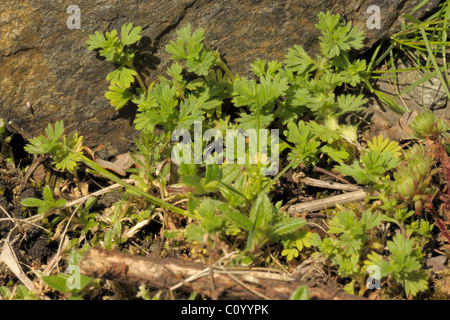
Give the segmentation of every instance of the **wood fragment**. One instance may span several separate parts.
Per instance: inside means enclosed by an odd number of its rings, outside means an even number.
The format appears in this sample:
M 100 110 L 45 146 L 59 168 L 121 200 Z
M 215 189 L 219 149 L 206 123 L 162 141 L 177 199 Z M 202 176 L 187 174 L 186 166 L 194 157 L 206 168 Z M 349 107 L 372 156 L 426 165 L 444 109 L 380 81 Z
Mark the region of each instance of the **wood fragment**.
M 342 177 L 320 167 L 314 166 L 313 169 L 313 171 L 325 174 L 338 180 L 342 182 L 342 183 L 351 184 L 347 180 Z
M 328 198 L 302 203 L 292 205 L 288 208 L 287 213 L 290 214 L 299 213 L 307 211 L 318 211 L 324 209 L 335 207 L 337 204 L 341 204 L 361 201 L 365 199 L 367 195 L 367 192 L 363 190 L 355 191 L 340 195 L 328 197 Z
M 106 279 L 118 282 L 139 285 L 143 284 L 148 287 L 162 289 L 176 289 L 188 293 L 194 291 L 209 297 L 216 295 L 221 299 L 262 299 L 262 297 L 285 300 L 289 299 L 291 295 L 302 283 L 291 277 L 268 272 L 254 271 L 250 268 L 235 268 L 215 267 L 213 271 L 214 283 L 214 292 L 211 292 L 210 268 L 207 264 L 183 261 L 175 258 L 161 259 L 131 255 L 118 251 L 92 248 L 85 255 L 81 263 L 81 273 L 91 277 Z M 314 287 L 309 289 L 311 299 L 342 300 L 352 300 L 361 298 L 343 293 Z
M 362 190 L 362 188 L 356 185 L 350 184 L 345 184 L 326 181 L 324 181 L 307 177 L 300 179 L 301 183 L 315 187 L 330 189 L 345 191 L 355 191 Z

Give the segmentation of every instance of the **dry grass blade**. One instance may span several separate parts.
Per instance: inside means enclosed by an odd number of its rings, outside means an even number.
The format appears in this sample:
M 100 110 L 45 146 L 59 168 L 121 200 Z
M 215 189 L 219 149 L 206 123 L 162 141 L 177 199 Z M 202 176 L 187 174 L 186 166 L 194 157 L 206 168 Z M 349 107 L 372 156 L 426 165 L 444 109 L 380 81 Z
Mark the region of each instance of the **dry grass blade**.
M 8 240 L 5 240 L 0 257 L 0 262 L 5 263 L 8 267 L 14 274 L 25 286 L 29 290 L 33 292 L 39 296 L 41 293 L 37 292 L 34 286 L 33 281 L 29 279 L 22 269 L 15 253 L 13 249 L 12 249 Z M 44 295 L 43 298 L 48 300 L 49 298 Z
M 65 206 L 66 208 L 85 202 L 88 198 L 93 197 L 95 197 L 104 194 L 123 187 L 121 184 L 116 183 L 110 186 L 109 186 L 97 191 L 85 196 L 75 200 L 67 203 Z M 125 180 L 122 180 L 126 183 L 131 184 L 135 182 L 133 179 L 129 179 Z
M 4 241 L 4 243 L 0 257 L 0 261 L 6 264 L 8 267 L 14 274 L 29 290 L 33 291 L 34 289 L 33 283 L 26 275 L 23 271 L 15 254 L 8 241 Z

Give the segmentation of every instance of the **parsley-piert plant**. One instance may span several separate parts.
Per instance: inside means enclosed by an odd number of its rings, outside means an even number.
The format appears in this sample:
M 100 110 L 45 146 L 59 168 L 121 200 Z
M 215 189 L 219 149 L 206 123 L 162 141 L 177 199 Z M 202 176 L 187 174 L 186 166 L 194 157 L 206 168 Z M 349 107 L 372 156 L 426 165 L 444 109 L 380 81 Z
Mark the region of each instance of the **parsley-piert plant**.
M 381 136 L 376 137 L 364 148 L 357 142 L 357 127 L 346 122 L 345 115 L 355 115 L 368 100 L 361 94 L 349 93 L 349 88 L 356 89 L 366 80 L 366 62 L 360 59 L 351 61 L 349 52 L 363 47 L 363 32 L 349 22 L 342 22 L 339 16 L 320 12 L 316 26 L 320 33 L 320 53 L 313 58 L 300 44 L 288 49 L 284 61 L 256 59 L 250 68 L 253 74 L 248 78 L 232 73 L 216 50 L 209 49 L 204 43 L 204 29 L 192 30 L 190 24 L 177 31 L 177 39 L 167 44 L 166 49 L 172 61 L 166 72 L 147 85 L 134 66 L 134 60 L 140 57 L 134 46 L 141 38 L 142 29 L 131 24 L 123 25 L 120 34 L 115 30 L 90 36 L 87 45 L 117 67 L 105 78 L 111 82 L 106 97 L 116 110 L 133 103 L 137 108 L 135 127 L 140 133 L 133 156 L 139 166 L 128 171 L 137 184 L 130 185 L 82 154 L 81 137 L 75 134 L 65 138 L 62 121 L 48 127 L 45 135 L 32 139 L 26 149 L 31 154 L 50 154 L 57 169 L 76 170 L 81 163 L 94 172 L 125 187 L 124 198 L 116 203 L 109 230 L 103 235 L 102 244 L 109 248 L 117 248 L 128 240 L 122 236 L 124 220 L 134 217 L 158 217 L 161 211 L 152 213 L 162 206 L 164 215 L 176 213 L 190 219 L 188 224 L 177 232 L 190 243 L 197 244 L 207 252 L 217 240 L 241 251 L 244 261 L 264 261 L 281 258 L 291 261 L 299 257 L 302 251 L 316 249 L 330 264 L 338 267 L 337 275 L 350 280 L 345 289 L 352 293 L 357 286 L 363 294 L 366 261 L 379 266 L 383 274 L 404 285 L 407 293 L 414 294 L 426 288 L 424 273 L 419 270 L 422 259 L 420 251 L 432 227 L 427 221 L 413 218 L 407 208 L 413 201 L 417 206 L 430 200 L 426 185 L 434 171 L 397 168 L 404 160 L 426 155 L 418 148 L 402 154 L 399 144 Z M 380 192 L 378 198 L 383 204 L 366 210 L 344 209 L 335 211 L 329 224 L 331 237 L 322 237 L 307 230 L 305 218 L 290 216 L 282 210 L 282 201 L 273 201 L 271 192 L 279 179 L 288 169 L 305 168 L 315 165 L 324 158 L 342 173 L 354 178 L 357 183 L 372 186 Z M 228 160 L 221 163 L 174 163 L 170 157 L 176 141 L 172 141 L 174 130 L 185 129 L 194 137 L 194 123 L 202 122 L 202 130 L 217 129 L 225 135 L 226 130 L 239 130 L 277 128 L 284 134 L 278 145 L 280 152 L 285 151 L 288 164 L 275 176 L 262 175 L 266 163 L 260 159 L 242 164 Z M 388 241 L 384 253 L 377 237 L 380 225 L 387 220 L 400 228 L 400 233 Z M 438 131 L 434 121 L 426 119 L 415 125 L 415 133 L 422 138 L 428 138 Z M 45 188 L 44 201 L 24 203 L 41 207 L 40 211 L 59 206 Z M 279 248 L 279 258 L 267 254 L 271 246 Z M 392 198 L 389 193 L 393 189 L 402 197 Z M 413 189 L 399 182 L 412 180 Z M 200 139 L 200 149 L 204 150 L 207 142 Z M 389 261 L 379 258 L 384 254 L 389 253 Z M 246 159 L 255 156 L 245 149 Z M 233 148 L 224 141 L 224 150 Z M 87 223 L 91 224 L 94 217 L 88 215 Z

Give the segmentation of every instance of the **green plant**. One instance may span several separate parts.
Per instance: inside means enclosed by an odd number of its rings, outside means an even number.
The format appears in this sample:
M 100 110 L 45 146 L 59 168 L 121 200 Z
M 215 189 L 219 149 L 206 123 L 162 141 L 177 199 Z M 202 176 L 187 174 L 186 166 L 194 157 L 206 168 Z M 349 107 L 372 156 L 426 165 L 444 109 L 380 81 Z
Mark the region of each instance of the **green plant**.
M 278 256 L 288 263 L 317 249 L 315 255 L 327 258 L 328 266 L 345 284 L 345 291 L 364 293 L 368 266 L 375 265 L 383 270 L 382 274 L 405 286 L 407 294 L 415 295 L 426 288 L 422 253 L 434 225 L 427 220 L 427 216 L 417 216 L 412 208 L 429 213 L 437 188 L 431 184 L 432 177 L 441 173 L 433 167 L 440 158 L 443 164 L 448 163 L 442 150 L 449 124 L 428 114 L 418 116 L 411 127 L 419 143 L 433 142 L 435 156 L 428 154 L 422 146 L 415 146 L 404 152 L 400 144 L 378 135 L 363 148 L 357 141 L 357 126 L 343 120 L 345 115 L 354 116 L 367 100 L 362 94 L 348 94 L 348 89 L 356 89 L 367 80 L 367 67 L 364 60 L 350 61 L 349 51 L 362 47 L 364 33 L 350 23 L 341 22 L 338 15 L 320 12 L 317 27 L 321 32 L 320 42 L 321 52 L 314 59 L 299 45 L 289 49 L 283 62 L 258 59 L 250 66 L 254 76 L 248 79 L 233 74 L 220 58 L 218 51 L 208 49 L 203 42 L 205 37 L 202 29 L 192 31 L 189 25 L 177 31 L 178 38 L 165 47 L 173 61 L 165 74 L 147 86 L 133 67 L 133 60 L 140 54 L 131 47 L 140 39 L 141 28 L 129 24 L 122 27 L 121 40 L 116 31 L 91 36 L 88 43 L 91 48 L 119 67 L 106 77 L 112 83 L 106 97 L 117 110 L 129 102 L 138 107 L 134 125 L 140 133 L 132 156 L 138 166 L 127 171 L 136 184 L 130 185 L 82 154 L 82 138 L 75 135 L 65 138 L 63 122 L 58 122 L 46 129 L 46 136 L 35 137 L 25 149 L 31 154 L 50 153 L 56 167 L 74 172 L 81 165 L 87 166 L 90 172 L 120 184 L 125 188 L 122 199 L 115 202 L 107 220 L 100 221 L 92 211 L 93 201 L 78 209 L 84 232 L 95 234 L 90 242 L 112 249 L 122 249 L 130 242 L 126 232 L 133 225 L 159 218 L 167 243 L 174 243 L 174 234 L 199 247 L 214 261 L 213 245 L 218 242 L 241 252 L 233 263 L 255 263 L 276 261 Z M 282 210 L 282 201 L 274 202 L 272 193 L 280 177 L 290 169 L 307 169 L 320 163 L 324 163 L 355 179 L 361 185 L 373 187 L 378 193 L 370 196 L 377 202 L 347 208 L 337 207 L 328 223 L 328 237 L 323 238 L 307 229 L 306 219 L 292 217 Z M 256 151 L 250 150 L 251 136 L 249 130 L 276 128 L 285 135 L 275 144 L 256 135 Z M 275 151 L 285 152 L 287 163 L 274 177 L 263 174 L 271 160 L 267 155 Z M 38 206 L 39 214 L 60 205 L 44 189 L 44 200 L 24 200 L 23 205 Z M 55 289 L 79 297 L 84 293 L 63 287 L 68 275 L 59 274 L 44 280 Z M 207 162 L 204 157 L 209 151 L 216 161 L 227 151 L 231 151 L 232 157 L 222 162 Z M 175 217 L 180 221 L 176 230 L 165 230 L 167 219 Z M 301 287 L 291 298 L 308 298 L 307 292 Z M 71 240 L 69 247 L 75 250 L 82 242 L 81 238 Z M 235 149 L 236 136 L 245 131 L 246 136 Z M 214 134 L 210 141 L 202 136 L 209 129 Z M 233 131 L 233 140 L 223 139 L 228 130 Z M 223 142 L 223 153 L 213 147 Z M 402 238 L 392 236 L 399 228 Z M 140 290 L 143 296 L 150 297 L 146 290 Z M 178 141 L 193 136 L 194 141 Z M 270 251 L 274 248 L 280 251 L 275 256 Z M 202 126 L 200 133 L 196 126 L 200 121 Z M 239 157 L 245 158 L 245 163 L 237 161 Z M 136 78 L 140 87 L 132 85 Z
M 175 212 L 182 214 L 184 214 L 184 211 L 161 200 L 125 182 L 96 163 L 82 154 L 80 150 L 81 146 L 82 137 L 78 138 L 77 134 L 69 136 L 69 139 L 63 136 L 64 132 L 64 125 L 62 121 L 60 121 L 55 124 L 55 131 L 50 124 L 46 130 L 47 137 L 41 135 L 41 136 L 32 139 L 24 148 L 31 154 L 47 154 L 51 155 L 57 168 L 61 168 L 74 169 L 78 166 L 78 162 L 81 162 L 92 169 L 97 174 L 99 174 L 127 188 L 130 192 L 134 192 L 160 205 L 169 207 Z
M 80 282 L 79 287 L 72 287 L 71 282 L 71 276 L 63 273 L 56 274 L 58 275 L 43 276 L 42 279 L 49 287 L 60 292 L 65 293 L 71 294 L 70 300 L 81 300 L 82 296 L 82 290 L 91 283 L 91 278 L 83 275 L 82 274 L 78 275 L 80 278 Z
M 140 38 L 142 29 L 131 24 L 123 26 L 119 37 L 116 29 L 103 35 L 97 31 L 87 42 L 90 50 L 98 50 L 99 54 L 118 67 L 106 77 L 111 84 L 106 96 L 115 108 L 119 109 L 130 102 L 137 106 L 136 129 L 142 132 L 136 143 L 138 149 L 133 156 L 141 166 L 130 171 L 137 182 L 136 187 L 127 184 L 82 154 L 82 138 L 75 135 L 65 139 L 63 122 L 57 122 L 54 129 L 50 124 L 45 135 L 33 139 L 25 149 L 31 154 L 44 153 L 51 155 L 57 168 L 75 171 L 79 162 L 88 166 L 92 171 L 124 186 L 128 194 L 146 199 L 151 203 L 194 219 L 195 223 L 186 228 L 186 239 L 202 243 L 205 234 L 213 235 L 218 232 L 221 237 L 243 235 L 247 238 L 246 250 L 255 250 L 268 242 L 281 241 L 285 248 L 282 254 L 292 259 L 305 247 L 309 246 L 309 233 L 301 230 L 305 223 L 304 219 L 294 219 L 279 211 L 281 204 L 273 205 L 268 194 L 279 176 L 272 179 L 262 174 L 266 163 L 258 156 L 246 151 L 246 159 L 256 157 L 256 164 L 230 165 L 205 165 L 178 164 L 178 184 L 172 184 L 171 189 L 179 187 L 190 194 L 186 211 L 151 195 L 153 181 L 158 180 L 163 188 L 167 186 L 166 176 L 174 172 L 173 165 L 165 166 L 162 173 L 154 169 L 158 162 L 165 161 L 171 152 L 172 133 L 178 129 L 188 129 L 191 134 L 193 122 L 202 121 L 203 129 L 264 129 L 280 120 L 285 126 L 287 139 L 292 145 L 282 142 L 281 149 L 291 148 L 289 167 L 315 164 L 320 153 L 325 153 L 338 163 L 348 158 L 356 138 L 356 127 L 339 124 L 339 118 L 344 114 L 358 110 L 365 101 L 362 95 L 357 96 L 344 94 L 334 96 L 338 87 L 358 85 L 365 77 L 365 61 L 350 62 L 348 51 L 362 47 L 362 31 L 348 23 L 341 22 L 339 16 L 321 13 L 317 27 L 322 33 L 321 41 L 322 55 L 313 60 L 300 45 L 290 49 L 283 64 L 276 61 L 257 60 L 250 66 L 258 79 L 248 80 L 232 74 L 217 52 L 209 49 L 203 44 L 204 32 L 201 28 L 192 33 L 190 24 L 177 31 L 178 39 L 165 47 L 174 63 L 167 70 L 168 78 L 160 76 L 159 81 L 146 86 L 133 64 L 137 53 L 133 46 Z M 105 245 L 109 247 L 122 243 L 122 213 L 113 215 L 111 229 L 104 232 Z M 223 99 L 230 99 L 232 104 L 241 111 L 234 124 L 229 121 L 229 116 L 222 114 Z M 306 112 L 311 112 L 318 122 L 293 122 Z M 131 208 L 134 197 L 125 196 L 126 208 Z M 87 213 L 85 224 L 94 223 Z M 136 78 L 140 87 L 132 88 Z M 162 133 L 154 134 L 157 128 L 162 129 Z M 261 142 L 257 136 L 258 151 Z M 155 156 L 155 149 L 161 151 Z M 147 210 L 145 206 L 138 210 Z
M 425 271 L 421 270 L 423 255 L 419 248 L 414 245 L 416 239 L 412 238 L 405 238 L 402 234 L 397 234 L 392 241 L 388 241 L 387 248 L 390 253 L 390 260 L 386 261 L 376 253 L 368 254 L 368 264 L 372 263 L 376 265 L 380 268 L 381 276 L 385 277 L 389 275 L 396 281 L 400 283 L 404 286 L 406 294 L 415 296 L 420 291 L 425 291 L 428 287 L 427 275 L 426 275 Z
M 363 262 L 368 249 L 373 241 L 370 236 L 370 231 L 381 224 L 383 217 L 380 213 L 368 211 L 364 211 L 358 220 L 354 211 L 341 210 L 337 212 L 333 219 L 329 221 L 330 227 L 328 232 L 339 236 L 338 238 L 334 237 L 328 237 L 321 239 L 318 234 L 311 235 L 311 244 L 319 249 L 318 255 L 322 256 L 330 260 L 331 263 L 339 267 L 338 274 L 353 280 L 345 286 L 346 291 L 353 294 L 356 282 L 359 286 L 361 295 L 365 289 L 365 277 L 366 273 L 363 267 Z
M 67 138 L 63 136 L 65 130 L 63 121 L 56 121 L 54 129 L 50 123 L 45 130 L 46 136 L 42 135 L 31 139 L 29 144 L 24 147 L 26 151 L 31 154 L 46 154 L 51 155 L 54 160 L 53 165 L 54 163 L 57 169 L 73 171 L 77 168 L 77 164 L 80 160 L 82 137 L 75 133 Z
M 230 79 L 234 79 L 233 75 L 226 65 L 220 58 L 218 51 L 213 51 L 206 49 L 203 43 L 204 37 L 204 29 L 198 29 L 192 33 L 190 23 L 184 28 L 180 29 L 177 33 L 178 37 L 176 42 L 172 42 L 166 46 L 166 51 L 171 54 L 171 60 L 184 60 L 188 71 L 196 74 L 199 76 L 212 76 L 211 70 L 215 66 L 222 68 Z
M 250 204 L 246 196 L 241 191 L 245 179 L 239 179 L 239 166 L 226 166 L 224 171 L 217 165 L 208 165 L 206 169 L 206 173 L 204 178 L 194 175 L 181 177 L 181 182 L 194 188 L 192 194 L 202 194 L 220 191 L 225 199 L 216 200 L 209 197 L 199 198 L 191 194 L 188 204 L 188 212 L 199 223 L 189 225 L 186 229 L 186 239 L 202 243 L 206 234 L 213 236 L 217 233 L 223 238 L 227 235 L 244 235 L 247 239 L 246 250 L 260 248 L 265 242 L 278 241 L 300 229 L 305 223 L 305 219 L 293 219 L 279 212 L 279 207 L 273 205 L 266 194 L 262 193 Z M 232 181 L 237 181 L 234 185 L 230 185 Z M 245 204 L 251 205 L 251 209 L 248 208 Z M 245 211 L 249 210 L 248 217 Z
M 410 125 L 412 132 L 412 136 L 417 139 L 422 140 L 429 138 L 434 139 L 440 139 L 441 136 L 446 134 L 446 132 L 450 130 L 450 125 L 447 120 L 442 117 L 437 119 L 434 114 L 431 110 L 427 110 L 418 114 Z
M 291 84 L 293 98 L 288 106 L 297 109 L 305 107 L 312 111 L 319 121 L 327 123 L 330 130 L 334 130 L 338 132 L 343 129 L 338 124 L 338 118 L 345 113 L 357 111 L 366 100 L 361 96 L 345 95 L 335 96 L 335 89 L 343 85 L 356 86 L 365 78 L 366 65 L 364 60 L 349 61 L 348 52 L 353 49 L 360 49 L 363 45 L 363 32 L 356 27 L 352 27 L 351 23 L 342 23 L 339 16 L 328 13 L 319 13 L 319 23 L 315 25 L 321 32 L 320 43 L 322 56 L 317 56 L 316 60 L 312 59 L 300 45 L 290 49 L 285 61 L 287 68 L 283 72 Z M 354 138 L 350 133 L 349 138 Z
M 422 114 L 418 115 L 410 125 L 413 136 L 421 142 L 425 142 L 428 150 L 430 150 L 425 157 L 428 162 L 437 161 L 440 165 L 446 181 L 447 194 L 445 194 L 438 188 L 426 188 L 423 184 L 419 190 L 423 190 L 422 195 L 416 202 L 420 210 L 423 203 L 426 211 L 432 214 L 435 221 L 443 236 L 450 242 L 450 234 L 445 224 L 441 219 L 433 204 L 434 197 L 438 195 L 444 204 L 439 208 L 443 215 L 449 217 L 448 211 L 450 207 L 450 158 L 448 148 L 448 144 L 446 149 L 446 143 L 448 143 L 448 133 L 450 126 L 449 122 L 443 118 L 436 119 L 432 112 L 427 111 Z M 433 170 L 420 167 L 420 172 L 422 175 L 422 179 L 415 183 L 426 181 L 432 176 L 441 171 L 437 168 Z M 422 149 L 422 154 L 424 153 Z
M 261 73 L 259 77 L 259 83 L 254 80 L 240 79 L 236 79 L 233 85 L 233 99 L 232 101 L 236 107 L 245 107 L 249 108 L 250 113 L 242 112 L 236 121 L 240 123 L 240 127 L 245 130 L 248 129 L 262 129 L 268 127 L 275 117 L 274 112 L 276 106 L 276 102 L 280 97 L 285 95 L 288 88 L 288 80 L 279 74 L 268 73 Z M 253 66 L 253 71 L 255 68 L 255 63 Z
M 42 214 L 49 211 L 53 209 L 64 207 L 66 203 L 66 199 L 61 199 L 55 200 L 51 191 L 50 187 L 46 185 L 43 190 L 43 200 L 35 198 L 26 198 L 21 201 L 21 205 L 28 207 L 38 207 L 38 214 Z
M 442 172 L 448 188 L 450 184 L 450 174 L 449 157 L 447 152 L 444 147 L 444 138 L 449 128 L 448 123 L 442 118 L 437 120 L 431 111 L 426 111 L 417 116 L 411 124 L 412 136 L 418 139 L 419 143 L 412 146 L 403 153 L 404 161 L 397 168 L 393 174 L 393 180 L 384 182 L 385 192 L 393 193 L 391 197 L 396 204 L 397 200 L 404 207 L 413 204 L 417 214 L 427 213 L 431 213 L 438 227 L 445 238 L 450 242 L 450 235 L 445 225 L 434 206 L 433 202 L 436 196 L 440 195 L 444 205 L 440 207 L 445 217 L 445 211 L 449 203 L 449 199 L 448 195 L 442 193 L 439 187 L 431 182 L 433 178 Z M 389 211 L 393 212 L 393 206 L 388 205 Z M 440 164 L 442 168 L 437 167 Z M 390 201 L 384 201 L 388 204 Z
M 306 285 L 302 285 L 293 292 L 290 298 L 290 300 L 308 300 L 310 299 L 309 290 L 307 286 Z
M 400 162 L 400 148 L 399 144 L 381 136 L 376 136 L 372 141 L 368 143 L 368 148 L 363 151 L 360 161 L 355 160 L 351 166 L 343 164 L 336 166 L 336 169 L 345 174 L 353 177 L 359 184 L 376 184 L 381 182 L 381 180 L 389 170 L 396 168 Z
M 287 260 L 290 261 L 299 256 L 299 254 L 303 249 L 311 247 L 311 239 L 312 233 L 306 229 L 296 230 L 282 239 L 281 242 L 283 246 L 283 250 L 281 253 L 282 256 L 286 256 Z
M 108 91 L 105 95 L 110 101 L 112 105 L 118 109 L 122 107 L 133 97 L 129 90 L 136 77 L 143 91 L 147 90 L 140 76 L 136 70 L 133 64 L 136 51 L 130 47 L 142 38 L 140 35 L 142 28 L 138 27 L 133 28 L 133 24 L 123 25 L 121 29 L 121 38 L 119 39 L 117 30 L 112 30 L 104 35 L 97 31 L 94 35 L 90 35 L 87 41 L 89 50 L 99 50 L 99 54 L 104 57 L 108 61 L 118 65 L 117 69 L 108 74 L 106 79 L 112 83 Z
M 80 273 L 79 264 L 81 260 L 82 254 L 86 252 L 89 247 L 88 245 L 79 250 L 73 250 L 69 253 L 67 273 L 59 273 L 55 275 L 42 276 L 43 282 L 53 289 L 66 294 L 70 294 L 70 300 L 80 300 L 88 293 L 88 289 L 98 287 L 98 281 L 91 278 Z
M 433 169 L 434 159 L 431 155 L 430 156 L 422 145 L 416 145 L 404 152 L 404 161 L 403 165 L 399 166 L 394 173 L 393 189 L 401 200 L 405 201 L 415 201 L 416 211 L 421 212 L 422 204 L 421 202 L 429 198 L 429 196 L 435 191 L 430 186 L 430 182 L 433 175 L 437 173 L 437 169 Z
M 1 286 L 0 289 L 0 298 L 6 300 L 38 300 L 38 297 L 32 292 L 23 285 L 18 285 L 16 289 L 11 290 L 11 289 L 5 286 Z

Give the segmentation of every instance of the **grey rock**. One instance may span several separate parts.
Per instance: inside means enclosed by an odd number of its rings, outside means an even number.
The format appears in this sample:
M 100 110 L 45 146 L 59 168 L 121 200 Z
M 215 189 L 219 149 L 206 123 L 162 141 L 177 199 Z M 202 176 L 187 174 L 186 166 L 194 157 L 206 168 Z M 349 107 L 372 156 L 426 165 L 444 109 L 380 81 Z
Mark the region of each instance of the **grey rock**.
M 434 110 L 445 108 L 447 105 L 448 97 L 438 76 L 436 76 L 423 83 L 423 84 L 412 89 L 407 92 L 410 98 L 414 100 L 417 104 L 429 109 Z M 418 81 L 424 77 L 423 71 L 417 70 L 411 70 L 406 72 L 402 72 L 398 74 L 398 86 L 400 91 L 406 90 L 410 85 Z M 406 60 L 398 65 L 398 69 L 405 69 L 414 67 L 412 63 Z M 440 66 L 444 64 L 438 62 Z

